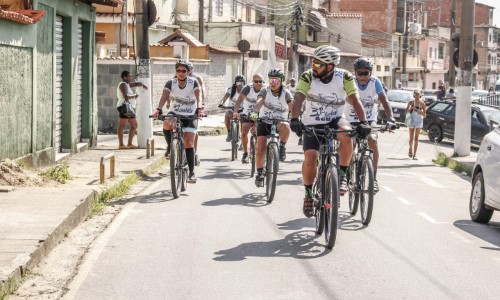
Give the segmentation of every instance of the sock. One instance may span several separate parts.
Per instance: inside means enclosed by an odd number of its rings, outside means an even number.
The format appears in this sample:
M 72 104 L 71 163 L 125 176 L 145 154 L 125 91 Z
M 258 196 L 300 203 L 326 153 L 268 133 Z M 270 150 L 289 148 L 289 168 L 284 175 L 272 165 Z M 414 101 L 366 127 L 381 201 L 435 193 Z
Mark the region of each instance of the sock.
M 313 194 L 312 196 L 312 186 L 314 185 L 303 185 L 305 186 L 305 190 L 306 196 L 312 198 Z
M 263 173 L 263 168 L 257 168 L 257 173 L 260 177 Z
M 281 142 L 280 140 L 280 149 L 281 147 L 286 148 L 286 142 Z
M 171 141 L 171 136 L 172 131 L 170 130 L 163 129 L 164 137 L 167 143 L 168 147 L 170 147 Z
M 185 149 L 186 153 L 186 156 L 189 169 L 190 173 L 192 173 L 194 172 L 195 158 L 195 153 L 194 148 L 187 148 Z
M 349 170 L 349 166 L 340 166 L 340 176 L 347 176 Z

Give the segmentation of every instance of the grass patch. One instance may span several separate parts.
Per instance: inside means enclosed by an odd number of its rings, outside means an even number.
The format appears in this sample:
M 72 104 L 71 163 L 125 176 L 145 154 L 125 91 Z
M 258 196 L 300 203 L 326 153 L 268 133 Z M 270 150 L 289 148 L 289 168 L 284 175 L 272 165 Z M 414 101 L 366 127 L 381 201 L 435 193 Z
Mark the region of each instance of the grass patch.
M 437 164 L 451 169 L 456 172 L 461 173 L 465 172 L 470 178 L 472 172 L 461 164 L 447 156 L 446 154 L 442 152 L 438 152 L 437 155 L 436 159 L 433 161 Z
M 143 176 L 148 176 L 155 172 L 159 169 L 165 164 L 166 164 L 167 160 L 162 158 L 157 160 L 150 166 L 145 169 L 143 173 Z M 161 153 L 160 155 L 162 155 Z
M 100 192 L 94 197 L 92 205 L 89 214 L 89 218 L 97 214 L 101 213 L 104 208 L 109 200 L 114 199 L 126 195 L 130 189 L 130 187 L 138 181 L 139 177 L 136 173 L 131 173 L 122 180 L 117 184 L 109 188 L 106 188 Z
M 6 299 L 7 296 L 13 294 L 16 290 L 18 285 L 14 282 L 14 279 L 9 277 L 3 287 L 1 285 L 0 288 L 0 300 L 2 300 Z
M 69 168 L 69 164 L 66 160 L 66 162 L 57 165 L 48 169 L 40 174 L 43 177 L 47 179 L 54 180 L 60 183 L 65 183 L 70 179 Z

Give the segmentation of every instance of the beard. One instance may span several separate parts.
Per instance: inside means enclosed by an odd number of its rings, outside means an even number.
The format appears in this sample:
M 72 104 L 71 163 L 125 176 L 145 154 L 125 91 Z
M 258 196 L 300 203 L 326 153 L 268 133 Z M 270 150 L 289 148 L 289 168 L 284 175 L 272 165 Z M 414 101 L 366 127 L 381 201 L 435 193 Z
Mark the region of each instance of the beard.
M 328 72 L 326 69 L 326 68 L 320 73 L 316 72 L 318 71 L 313 70 L 313 77 L 317 78 L 321 78 L 325 76 Z

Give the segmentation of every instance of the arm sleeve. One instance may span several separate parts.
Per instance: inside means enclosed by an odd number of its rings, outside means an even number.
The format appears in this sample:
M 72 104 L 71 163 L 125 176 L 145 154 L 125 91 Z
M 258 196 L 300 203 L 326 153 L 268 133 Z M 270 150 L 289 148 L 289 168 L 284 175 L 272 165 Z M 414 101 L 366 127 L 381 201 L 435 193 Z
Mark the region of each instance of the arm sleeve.
M 382 85 L 381 81 L 377 78 L 375 78 L 375 83 L 374 81 L 375 85 L 376 93 L 380 95 L 381 94 L 385 94 L 385 92 Z
M 166 84 L 165 85 L 164 89 L 170 92 L 172 89 L 172 80 L 168 80 Z
M 286 90 L 285 95 L 285 99 L 287 103 L 289 103 L 293 101 L 293 97 L 290 91 L 288 90 Z
M 248 95 L 250 92 L 250 86 L 246 85 L 248 86 L 244 86 L 240 93 L 240 95 L 243 94 L 244 96 L 248 96 Z
M 265 98 L 267 94 L 267 89 L 261 89 L 261 90 L 258 95 L 258 97 L 261 97 Z
M 350 96 L 355 94 L 357 95 L 358 94 L 358 90 L 355 82 L 353 77 L 351 73 L 345 70 L 343 79 L 344 87 L 345 92 L 346 90 L 347 96 Z
M 307 96 L 309 90 L 311 85 L 311 77 L 312 70 L 307 70 L 309 71 L 305 71 L 300 77 L 297 85 L 296 92 L 296 93 L 300 93 L 304 95 L 305 96 Z

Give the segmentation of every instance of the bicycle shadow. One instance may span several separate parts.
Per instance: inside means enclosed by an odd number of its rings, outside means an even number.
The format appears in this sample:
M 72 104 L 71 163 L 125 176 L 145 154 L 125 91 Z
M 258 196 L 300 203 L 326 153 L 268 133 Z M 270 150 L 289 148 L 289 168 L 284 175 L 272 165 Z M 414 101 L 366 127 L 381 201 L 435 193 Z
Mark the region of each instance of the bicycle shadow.
M 351 231 L 355 231 L 362 230 L 368 227 L 368 226 L 361 224 L 363 223 L 359 220 L 354 219 L 354 215 L 353 217 L 349 212 L 345 211 L 339 211 L 338 217 L 338 229 L 340 230 Z
M 317 237 L 313 231 L 303 230 L 304 231 L 294 232 L 289 234 L 282 239 L 271 241 L 243 243 L 233 248 L 218 251 L 214 253 L 217 257 L 214 257 L 213 260 L 218 261 L 241 261 L 246 259 L 249 257 L 290 257 L 298 259 L 311 259 L 321 257 L 331 252 L 328 248 L 316 241 Z
M 249 172 L 247 171 L 240 171 L 234 172 L 234 168 L 231 168 L 227 166 L 222 166 L 218 167 L 212 168 L 207 168 L 206 170 L 208 174 L 206 175 L 201 176 L 198 178 L 205 179 L 245 179 L 249 178 Z
M 278 224 L 276 224 L 280 227 L 277 229 L 284 230 L 302 230 L 305 228 L 315 229 L 315 218 L 298 218 L 300 219 L 291 220 L 284 223 Z
M 211 206 L 232 205 L 238 205 L 252 207 L 259 207 L 268 205 L 264 194 L 256 193 L 251 193 L 241 196 L 243 197 L 231 198 L 224 198 L 207 201 L 202 203 L 203 206 Z
M 142 203 L 160 203 L 175 200 L 175 198 L 174 198 L 171 190 L 162 190 L 164 191 L 159 191 L 152 193 L 148 195 L 144 195 L 139 197 L 137 202 Z

